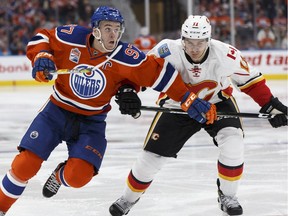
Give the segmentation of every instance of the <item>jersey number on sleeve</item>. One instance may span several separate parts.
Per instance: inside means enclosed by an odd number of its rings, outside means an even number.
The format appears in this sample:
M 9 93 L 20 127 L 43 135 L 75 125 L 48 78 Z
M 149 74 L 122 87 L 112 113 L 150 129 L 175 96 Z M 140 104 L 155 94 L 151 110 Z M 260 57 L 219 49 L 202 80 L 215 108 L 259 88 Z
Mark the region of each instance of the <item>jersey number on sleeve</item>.
M 74 29 L 74 25 L 67 25 L 63 27 L 69 27 L 69 29 L 61 29 L 61 32 L 68 34 L 72 34 L 72 33 Z
M 137 51 L 134 49 L 133 49 L 131 44 L 129 44 L 127 48 L 125 50 L 125 54 L 129 56 L 133 56 L 134 59 L 138 59 L 139 55 L 138 51 Z

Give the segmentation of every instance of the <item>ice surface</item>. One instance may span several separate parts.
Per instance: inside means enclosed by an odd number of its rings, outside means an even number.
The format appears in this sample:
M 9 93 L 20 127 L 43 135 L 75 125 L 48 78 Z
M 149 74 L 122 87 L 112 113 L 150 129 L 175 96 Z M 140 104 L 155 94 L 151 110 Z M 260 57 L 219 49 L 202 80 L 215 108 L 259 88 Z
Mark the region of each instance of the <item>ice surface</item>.
M 6 215 L 11 216 L 80 216 L 109 216 L 108 208 L 122 193 L 127 175 L 141 150 L 142 144 L 153 117 L 153 112 L 142 112 L 141 118 L 135 120 L 129 116 L 124 116 L 120 114 L 116 105 L 113 101 L 114 106 L 107 120 L 107 130 L 108 148 L 99 174 L 89 184 L 82 188 L 76 189 L 62 187 L 55 197 L 48 199 L 42 197 L 42 187 L 49 175 L 59 163 L 67 158 L 67 153 L 65 143 L 58 146 L 36 176 L 32 178 L 23 194 Z M 216 186 L 218 149 L 213 144 L 212 140 L 204 131 L 200 131 L 188 141 L 179 154 L 178 159 L 171 159 L 159 173 L 151 186 L 134 208 L 130 212 L 128 216 L 221 216 L 222 212 L 218 209 L 217 198 L 217 190 Z M 245 216 L 288 216 L 288 169 L 288 148 L 287 127 L 273 129 L 265 119 L 243 119 L 245 134 L 245 165 L 243 178 L 238 194 L 239 200 L 243 207 Z M 52 91 L 51 87 L 36 87 L 0 87 L 0 180 L 5 175 L 14 156 L 18 153 L 16 147 L 31 122 Z M 269 81 L 268 84 L 271 88 L 274 95 L 287 105 L 287 81 Z M 241 112 L 258 112 L 259 108 L 248 96 L 235 92 Z M 153 105 L 157 94 L 151 90 L 139 94 L 144 105 Z

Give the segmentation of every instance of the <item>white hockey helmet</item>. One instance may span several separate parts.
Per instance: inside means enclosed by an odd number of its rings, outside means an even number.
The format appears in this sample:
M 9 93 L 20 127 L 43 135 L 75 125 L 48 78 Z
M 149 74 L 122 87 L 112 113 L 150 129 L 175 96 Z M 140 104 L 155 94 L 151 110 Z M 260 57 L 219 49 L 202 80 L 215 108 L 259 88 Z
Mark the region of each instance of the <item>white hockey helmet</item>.
M 211 35 L 211 25 L 209 19 L 205 16 L 194 15 L 190 15 L 185 21 L 182 26 L 181 33 L 182 40 L 183 38 L 192 39 L 206 39 L 207 37 L 208 41 L 210 41 Z

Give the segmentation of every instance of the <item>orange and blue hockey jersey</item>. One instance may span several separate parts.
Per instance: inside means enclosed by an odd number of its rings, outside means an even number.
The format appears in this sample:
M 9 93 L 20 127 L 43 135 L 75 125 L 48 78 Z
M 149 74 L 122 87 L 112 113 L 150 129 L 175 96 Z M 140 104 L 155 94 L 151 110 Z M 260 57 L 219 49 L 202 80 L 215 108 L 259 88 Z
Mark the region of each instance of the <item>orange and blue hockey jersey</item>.
M 40 30 L 29 42 L 27 48 L 27 56 L 31 61 L 33 66 L 33 60 L 38 53 L 42 51 L 51 53 L 54 57 L 57 69 L 71 69 L 93 67 L 98 65 L 106 61 L 100 68 L 93 69 L 91 73 L 83 73 L 59 74 L 55 81 L 55 85 L 53 86 L 54 92 L 50 98 L 53 103 L 60 107 L 69 111 L 85 115 L 92 115 L 100 113 L 107 112 L 111 109 L 110 102 L 111 98 L 116 94 L 118 88 L 123 84 L 130 83 L 136 86 L 141 86 L 152 87 L 155 91 L 164 92 L 176 101 L 180 101 L 183 96 L 188 89 L 183 82 L 179 73 L 175 70 L 173 66 L 164 59 L 153 56 L 147 56 L 132 45 L 127 43 L 119 42 L 118 47 L 120 47 L 117 53 L 101 53 L 91 46 L 94 37 L 91 35 L 91 30 L 77 25 L 60 26 L 51 30 Z M 107 61 L 110 55 L 114 55 L 113 58 Z

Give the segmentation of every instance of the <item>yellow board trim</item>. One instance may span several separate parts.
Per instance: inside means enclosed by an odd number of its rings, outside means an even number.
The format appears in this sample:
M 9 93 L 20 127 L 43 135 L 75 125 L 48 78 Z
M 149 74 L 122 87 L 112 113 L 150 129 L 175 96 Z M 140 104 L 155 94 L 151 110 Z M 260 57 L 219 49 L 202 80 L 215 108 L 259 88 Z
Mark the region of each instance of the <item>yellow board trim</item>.
M 47 83 L 41 82 L 41 83 L 34 80 L 11 80 L 9 81 L 0 81 L 0 86 L 29 86 L 46 85 L 50 86 L 54 84 L 54 81 L 51 81 Z
M 29 86 L 46 85 L 53 85 L 54 83 L 54 81 L 49 81 L 51 82 L 45 83 L 41 82 L 41 83 L 34 80 L 13 80 L 1 81 L 0 79 L 0 86 Z M 266 80 L 288 80 L 288 74 L 263 74 Z
M 54 83 L 54 81 L 49 81 L 51 82 L 45 83 L 41 82 L 41 83 L 34 80 L 13 80 L 1 81 L 0 79 L 0 86 L 29 86 L 46 85 L 53 85 Z M 288 80 L 288 73 L 286 74 L 263 74 L 266 80 Z
M 263 74 L 263 76 L 264 76 L 266 80 L 288 80 L 288 74 Z

